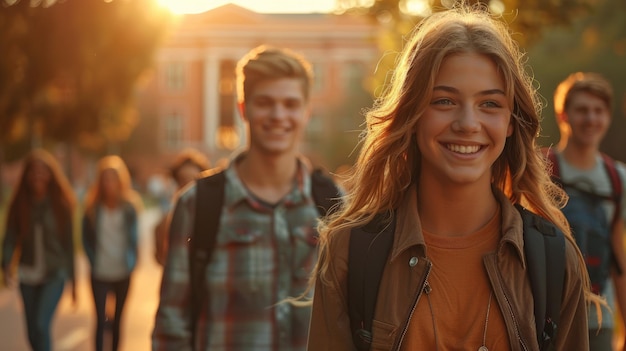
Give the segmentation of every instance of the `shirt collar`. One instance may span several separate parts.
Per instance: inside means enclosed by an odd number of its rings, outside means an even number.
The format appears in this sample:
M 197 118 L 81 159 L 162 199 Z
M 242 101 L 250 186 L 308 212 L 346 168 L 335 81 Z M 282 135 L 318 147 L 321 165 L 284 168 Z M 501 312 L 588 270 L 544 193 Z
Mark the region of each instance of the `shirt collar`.
M 245 154 L 241 154 L 232 160 L 225 170 L 225 179 L 226 177 L 224 205 L 229 208 L 235 208 L 239 203 L 247 202 L 254 207 L 261 206 L 259 202 L 251 195 L 239 176 L 236 169 L 236 164 Z M 292 189 L 282 200 L 283 206 L 288 207 L 294 206 L 311 201 L 311 186 L 310 171 L 305 160 L 300 157 L 296 158 L 297 166 L 296 175 L 293 181 L 295 186 Z

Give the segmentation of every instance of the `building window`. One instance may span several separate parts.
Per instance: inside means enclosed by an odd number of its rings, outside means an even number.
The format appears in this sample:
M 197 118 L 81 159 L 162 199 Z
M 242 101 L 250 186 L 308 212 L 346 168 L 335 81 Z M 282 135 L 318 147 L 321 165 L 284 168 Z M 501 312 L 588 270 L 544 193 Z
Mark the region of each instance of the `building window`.
M 312 92 L 319 92 L 323 91 L 325 82 L 325 66 L 319 62 L 315 63 L 316 62 L 312 63 L 313 77 L 314 77 L 312 83 Z
M 232 127 L 234 124 L 234 120 L 236 108 L 235 74 L 236 62 L 233 60 L 223 60 L 220 62 L 219 73 L 219 126 Z
M 164 125 L 165 131 L 165 141 L 167 149 L 176 149 L 180 148 L 183 142 L 184 136 L 184 120 L 181 115 L 177 112 L 173 112 L 165 117 Z
M 185 65 L 181 62 L 170 62 L 166 67 L 165 76 L 167 89 L 171 91 L 179 91 L 184 89 L 185 85 Z
M 342 70 L 343 76 L 343 81 L 345 82 L 347 91 L 351 91 L 358 90 L 363 88 L 364 70 L 363 66 L 360 62 L 352 61 L 353 62 L 348 62 L 344 65 Z

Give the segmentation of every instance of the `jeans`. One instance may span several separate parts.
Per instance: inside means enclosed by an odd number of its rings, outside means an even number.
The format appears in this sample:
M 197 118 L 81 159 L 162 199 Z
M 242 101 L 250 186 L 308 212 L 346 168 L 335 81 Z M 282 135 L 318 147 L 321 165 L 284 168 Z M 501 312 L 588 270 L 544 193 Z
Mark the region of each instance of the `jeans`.
M 97 279 L 92 276 L 91 281 L 92 289 L 94 300 L 97 318 L 95 340 L 95 347 L 96 351 L 103 351 L 104 329 L 107 324 L 106 307 L 107 293 L 112 292 L 115 296 L 115 314 L 112 323 L 112 350 L 117 351 L 120 338 L 120 330 L 121 316 L 126 299 L 130 283 L 130 277 L 117 281 L 105 281 Z
M 41 284 L 35 285 L 20 283 L 20 289 L 24 307 L 28 337 L 29 342 L 33 351 L 51 351 L 50 324 L 59 301 L 63 292 L 65 280 L 63 277 L 56 277 Z

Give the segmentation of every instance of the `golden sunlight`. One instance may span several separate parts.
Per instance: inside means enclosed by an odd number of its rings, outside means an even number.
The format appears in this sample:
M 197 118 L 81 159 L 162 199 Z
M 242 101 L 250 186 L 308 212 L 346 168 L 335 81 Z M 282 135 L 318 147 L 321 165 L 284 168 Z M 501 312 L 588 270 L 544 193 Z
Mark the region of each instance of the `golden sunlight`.
M 273 13 L 298 13 L 321 12 L 331 12 L 335 4 L 335 0 L 304 0 L 300 1 L 286 0 L 258 1 L 260 0 L 156 0 L 158 4 L 175 14 L 186 14 L 201 13 L 226 4 L 231 3 L 244 7 L 256 12 Z
M 157 0 L 158 4 L 163 7 L 175 14 L 184 14 L 199 13 L 207 11 L 211 9 L 225 4 L 230 1 L 222 1 L 192 0 Z

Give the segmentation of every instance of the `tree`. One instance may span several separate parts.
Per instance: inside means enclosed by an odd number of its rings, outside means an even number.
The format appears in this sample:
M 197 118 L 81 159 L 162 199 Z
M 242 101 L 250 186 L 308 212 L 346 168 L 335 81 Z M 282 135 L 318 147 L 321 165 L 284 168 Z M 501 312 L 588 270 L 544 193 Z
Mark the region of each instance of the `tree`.
M 547 31 L 540 41 L 528 49 L 529 65 L 533 68 L 535 78 L 539 83 L 539 91 L 545 98 L 543 129 L 541 141 L 544 145 L 556 144 L 559 134 L 554 115 L 554 107 L 552 101 L 553 94 L 559 82 L 566 78 L 570 73 L 578 71 L 590 71 L 600 73 L 612 83 L 614 90 L 613 119 L 612 124 L 602 144 L 603 151 L 618 159 L 626 161 L 626 151 L 623 134 L 626 129 L 626 80 L 624 65 L 626 61 L 626 23 L 622 17 L 626 11 L 626 2 L 619 0 L 598 0 L 590 15 L 578 19 L 571 26 L 558 28 Z
M 383 55 L 379 63 L 376 75 L 369 84 L 375 95 L 382 89 L 388 75 L 388 71 L 393 68 L 397 58 L 397 54 L 402 50 L 405 37 L 418 22 L 421 18 L 434 11 L 439 11 L 452 6 L 460 0 L 336 0 L 337 12 L 345 12 L 360 15 L 366 15 L 381 25 L 382 33 L 378 40 Z M 554 0 L 550 1 L 540 0 L 464 0 L 469 4 L 483 3 L 492 13 L 501 16 L 509 24 L 514 37 L 521 46 L 528 46 L 540 39 L 545 28 L 551 26 L 563 26 L 571 24 L 573 20 L 589 12 L 596 0 Z
M 29 141 L 31 145 L 49 142 L 63 142 L 75 144 L 92 151 L 101 152 L 106 148 L 121 143 L 129 136 L 138 119 L 134 100 L 136 83 L 151 64 L 154 53 L 167 30 L 171 17 L 152 0 L 68 0 L 55 2 L 50 6 L 43 6 L 40 1 L 12 1 L 13 5 L 0 5 L 0 66 L 0 147 L 10 147 Z M 4 152 L 16 158 L 22 155 Z

